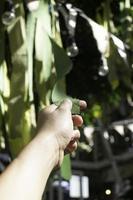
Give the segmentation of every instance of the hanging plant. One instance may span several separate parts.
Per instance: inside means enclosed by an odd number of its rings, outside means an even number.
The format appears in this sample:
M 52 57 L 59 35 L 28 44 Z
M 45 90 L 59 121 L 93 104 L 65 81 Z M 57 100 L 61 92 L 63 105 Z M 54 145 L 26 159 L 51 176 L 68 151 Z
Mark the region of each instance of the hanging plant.
M 0 21 L 2 29 L 0 31 L 0 46 L 1 50 L 0 57 L 0 76 L 1 80 L 0 91 L 0 118 L 4 118 L 7 140 L 6 147 L 8 144 L 12 158 L 15 158 L 21 150 L 35 135 L 36 122 L 38 111 L 53 102 L 60 102 L 67 97 L 65 86 L 65 75 L 72 69 L 72 65 L 71 61 L 62 47 L 59 25 L 58 18 L 55 8 L 55 4 L 54 0 L 48 1 L 44 0 L 36 1 L 29 0 L 24 2 L 22 1 L 6 1 L 6 8 L 3 0 L 3 9 L 0 10 L 2 22 Z M 71 174 L 70 157 L 66 156 L 63 164 L 61 168 L 61 173 L 64 178 L 69 179 Z M 75 104 L 73 112 L 75 113 L 79 112 L 79 101 L 74 99 Z M 3 132 L 3 121 L 0 120 L 0 126 L 1 130 L 0 135 L 0 141 L 5 134 Z M 5 48 L 5 36 L 6 34 L 8 45 L 9 48 Z M 7 18 L 8 13 L 8 22 L 6 22 Z M 11 16 L 15 17 L 10 18 Z

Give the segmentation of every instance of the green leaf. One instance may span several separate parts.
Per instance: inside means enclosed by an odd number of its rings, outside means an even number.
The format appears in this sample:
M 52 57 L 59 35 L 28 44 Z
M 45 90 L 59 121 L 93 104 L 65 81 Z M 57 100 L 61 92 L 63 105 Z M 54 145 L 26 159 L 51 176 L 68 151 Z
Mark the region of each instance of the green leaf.
M 52 83 L 51 78 L 52 78 L 52 74 L 53 56 L 51 42 L 47 32 L 44 27 L 42 21 L 39 19 L 37 19 L 36 29 L 35 42 L 35 81 L 40 101 L 43 104 L 48 105 L 50 101 L 51 91 L 50 93 Z
M 66 98 L 67 98 L 66 92 L 64 91 L 66 91 L 66 87 L 64 79 L 60 79 L 62 80 L 58 80 L 55 85 L 52 92 L 52 102 L 57 102 L 65 99 Z
M 57 79 L 61 79 L 68 73 L 69 73 L 72 68 L 72 63 L 71 61 L 62 47 L 60 47 L 52 38 L 51 41 L 53 50 L 54 58 L 54 62 L 56 70 L 57 75 Z
M 78 99 L 74 99 L 70 97 L 67 97 L 60 100 L 61 101 L 54 102 L 52 102 L 58 106 L 59 106 L 62 101 L 66 99 L 70 99 L 72 102 L 72 114 L 80 114 L 80 107 L 79 100 Z
M 70 180 L 72 174 L 71 170 L 71 166 L 70 155 L 66 155 L 64 158 L 63 162 L 61 166 L 61 175 L 64 179 L 69 180 Z
M 28 82 L 29 98 L 30 101 L 33 101 L 33 56 L 34 46 L 35 34 L 36 20 L 34 14 L 35 13 L 29 13 L 27 17 L 27 22 L 26 26 L 27 25 L 26 29 L 27 35 L 27 41 L 28 57 L 28 71 L 27 76 Z
M 42 25 L 43 23 L 43 27 L 49 36 L 51 36 L 52 32 L 51 29 L 51 18 L 49 10 L 49 1 L 47 0 L 40 0 L 39 8 L 38 8 L 36 12 L 35 10 L 35 16 L 37 19 L 38 20 L 39 20 Z
M 131 70 L 129 66 L 128 65 L 126 58 L 124 58 L 120 55 L 119 51 L 121 50 L 122 52 L 121 48 L 120 50 L 118 45 L 117 47 L 113 39 L 110 39 L 110 55 L 108 59 L 108 63 L 110 71 L 109 75 L 108 77 L 113 89 L 115 89 L 122 83 L 126 88 L 130 90 L 132 86 L 131 77 Z M 115 38 L 114 36 L 111 38 Z
M 31 77 L 32 61 L 30 64 L 28 61 L 28 53 L 26 35 L 26 30 L 25 21 L 23 17 L 18 17 L 14 23 L 10 26 L 8 28 L 9 44 L 11 51 L 11 58 L 13 67 L 12 70 L 12 74 L 10 84 L 10 96 L 8 106 L 9 132 L 8 134 L 11 153 L 13 156 L 18 154 L 23 147 L 30 141 L 33 135 L 32 135 L 35 123 L 35 115 L 33 106 L 30 104 L 28 96 L 29 97 L 30 96 L 30 100 L 34 100 L 31 97 L 33 95 L 31 89 L 32 82 L 30 82 L 31 78 L 30 75 Z M 31 48 L 33 44 L 30 44 L 31 40 L 29 40 L 29 47 L 32 53 L 33 48 Z M 30 91 L 30 95 L 29 94 L 29 89 Z M 31 61 L 30 58 L 29 61 Z
M 23 147 L 24 147 L 22 138 L 20 137 L 19 137 L 15 139 L 9 138 L 8 140 L 10 147 L 12 158 L 15 158 L 19 153 Z
M 7 30 L 10 42 L 10 47 L 11 53 L 13 56 L 16 52 L 24 55 L 26 54 L 25 50 L 26 46 L 25 48 L 26 42 L 25 44 L 26 36 L 25 27 L 25 23 L 24 19 L 20 16 L 21 17 L 17 17 L 13 24 L 9 26 L 8 26 Z
M 51 74 L 52 62 L 53 57 L 52 53 L 52 49 L 51 42 L 49 38 L 48 34 L 44 28 L 44 27 L 39 18 L 37 21 L 36 27 L 35 44 L 35 58 L 38 63 L 39 70 L 38 68 L 37 71 L 39 71 L 39 77 L 38 81 L 39 81 L 44 84 L 44 82 L 48 80 Z

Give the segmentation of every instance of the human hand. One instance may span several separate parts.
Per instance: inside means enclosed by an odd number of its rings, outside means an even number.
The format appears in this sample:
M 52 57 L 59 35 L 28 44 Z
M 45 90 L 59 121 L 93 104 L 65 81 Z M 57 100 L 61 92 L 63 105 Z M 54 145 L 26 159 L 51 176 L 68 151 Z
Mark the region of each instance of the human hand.
M 63 160 L 64 154 L 64 152 L 69 153 L 70 153 L 73 151 L 77 148 L 77 141 L 80 137 L 80 133 L 78 129 L 74 130 L 75 125 L 77 127 L 82 126 L 83 120 L 81 116 L 77 115 L 72 116 L 71 111 L 72 106 L 72 102 L 69 100 L 64 100 L 58 107 L 54 104 L 50 105 L 40 112 L 38 119 L 38 124 L 37 128 L 39 133 L 43 133 L 43 135 L 47 135 L 52 136 L 52 138 L 57 146 L 57 147 L 59 151 L 58 165 L 60 166 Z M 86 102 L 82 101 L 80 101 L 80 105 L 81 109 L 85 108 L 86 106 Z

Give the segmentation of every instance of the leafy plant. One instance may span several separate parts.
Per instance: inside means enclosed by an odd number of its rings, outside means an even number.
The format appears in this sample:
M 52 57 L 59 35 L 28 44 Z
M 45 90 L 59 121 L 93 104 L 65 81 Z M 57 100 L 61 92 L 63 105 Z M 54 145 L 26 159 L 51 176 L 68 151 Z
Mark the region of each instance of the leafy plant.
M 9 11 L 4 9 L 8 9 L 5 5 L 3 0 L 0 12 L 0 23 L 1 27 L 0 32 L 0 73 L 1 82 L 0 87 L 0 126 L 1 130 L 0 135 L 0 141 L 2 137 L 5 137 L 5 132 L 6 130 L 6 137 L 5 144 L 11 154 L 12 158 L 16 157 L 23 147 L 32 139 L 36 132 L 35 130 L 38 111 L 51 103 L 56 101 L 58 95 L 58 100 L 62 101 L 62 97 L 65 93 L 65 86 L 62 88 L 57 87 L 59 82 L 65 85 L 65 75 L 71 70 L 71 62 L 62 47 L 59 26 L 58 17 L 56 17 L 54 8 L 55 4 L 54 0 L 49 1 L 45 0 L 40 0 L 38 9 L 31 10 L 34 9 L 30 5 L 30 1 L 23 2 L 18 0 L 14 2 L 11 6 L 9 4 Z M 70 176 L 70 159 L 68 155 L 61 169 L 63 175 L 67 178 Z M 5 12 L 8 11 L 9 16 L 12 11 L 15 17 L 7 22 L 8 18 L 5 19 Z M 68 171 L 68 176 L 66 176 L 66 171 Z M 2 130 L 4 126 L 5 130 Z M 1 144 L 0 142 L 1 148 L 3 148 Z

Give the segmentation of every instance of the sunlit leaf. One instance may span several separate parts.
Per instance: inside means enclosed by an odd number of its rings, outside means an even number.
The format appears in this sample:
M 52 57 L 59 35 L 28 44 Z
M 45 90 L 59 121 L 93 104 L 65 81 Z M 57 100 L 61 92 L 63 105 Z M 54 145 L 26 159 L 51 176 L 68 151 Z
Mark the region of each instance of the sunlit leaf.
M 124 84 L 126 88 L 130 90 L 131 88 L 132 83 L 131 82 L 131 70 L 128 64 L 126 56 L 126 52 L 123 52 L 123 54 L 119 54 L 124 50 L 119 49 L 121 48 L 115 44 L 113 39 L 111 39 L 110 42 L 110 55 L 108 59 L 108 62 L 110 71 L 109 75 L 109 79 L 114 89 L 114 82 L 115 83 L 117 83 L 117 85 L 115 84 L 115 86 L 119 86 L 118 85 L 118 82 Z
M 57 75 L 57 79 L 62 79 L 72 68 L 72 63 L 68 56 L 66 54 L 65 50 L 61 47 L 52 39 L 51 40 L 53 50 L 54 58 L 54 62 L 56 70 Z
M 29 83 L 30 81 L 28 67 L 29 67 L 28 62 L 28 55 L 26 37 L 26 29 L 24 20 L 22 17 L 18 17 L 14 23 L 10 26 L 8 28 L 9 41 L 9 45 L 11 50 L 11 58 L 13 66 L 10 87 L 11 92 L 8 106 L 9 130 L 9 141 L 11 152 L 13 156 L 18 154 L 22 148 L 23 147 L 31 140 L 32 136 L 31 137 L 31 132 L 33 124 L 32 125 L 33 114 L 31 117 L 29 110 L 31 111 L 30 103 L 28 102 L 29 98 Z M 15 144 L 15 141 L 18 141 L 18 145 Z M 16 36 L 16 33 L 20 36 L 21 37 Z M 19 39 L 17 40 L 16 41 L 16 37 Z
M 64 158 L 63 165 L 62 163 L 61 170 L 61 175 L 64 179 L 69 180 L 70 180 L 71 176 L 71 172 L 72 174 L 71 169 L 70 155 L 66 155 Z
M 51 79 L 53 60 L 53 56 L 51 42 L 49 36 L 50 33 L 51 35 L 50 22 L 50 17 L 49 13 L 47 9 L 48 9 L 47 5 L 43 4 L 38 11 L 36 15 L 37 17 L 36 29 L 35 38 L 35 80 L 37 89 L 41 104 L 46 105 L 48 105 L 50 102 L 50 98 L 51 94 L 50 89 L 51 91 Z M 44 23 L 44 21 L 42 21 L 42 17 L 45 20 L 47 20 L 47 23 Z
M 70 99 L 72 102 L 72 112 L 71 110 L 72 114 L 80 114 L 80 103 L 78 102 L 81 102 L 77 99 L 76 99 L 69 97 L 64 97 L 66 98 L 62 98 L 60 101 L 54 102 L 53 103 L 58 106 L 59 106 L 62 101 L 66 99 Z

